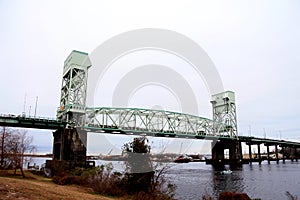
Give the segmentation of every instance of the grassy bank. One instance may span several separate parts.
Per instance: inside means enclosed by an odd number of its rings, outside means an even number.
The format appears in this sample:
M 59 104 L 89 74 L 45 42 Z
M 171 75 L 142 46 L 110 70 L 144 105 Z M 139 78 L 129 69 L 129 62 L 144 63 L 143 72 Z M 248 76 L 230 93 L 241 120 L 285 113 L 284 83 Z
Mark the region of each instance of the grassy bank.
M 70 185 L 72 186 L 63 186 L 55 184 L 49 179 L 41 177 L 36 176 L 26 172 L 27 178 L 23 179 L 20 175 L 14 176 L 11 171 L 10 173 L 4 172 L 0 173 L 0 199 L 7 200 L 17 199 L 28 200 L 48 199 L 75 200 L 79 200 L 83 199 L 88 200 L 110 200 L 114 199 L 98 195 L 92 194 L 90 189 L 82 187 L 76 186 Z

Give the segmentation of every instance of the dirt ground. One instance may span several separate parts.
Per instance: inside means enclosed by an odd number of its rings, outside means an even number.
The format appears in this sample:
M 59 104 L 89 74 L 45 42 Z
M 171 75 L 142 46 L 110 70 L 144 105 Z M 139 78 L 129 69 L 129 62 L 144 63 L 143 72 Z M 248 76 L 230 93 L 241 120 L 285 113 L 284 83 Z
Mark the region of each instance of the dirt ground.
M 62 186 L 54 184 L 50 179 L 39 177 L 32 175 L 24 179 L 19 176 L 6 175 L 4 176 L 0 176 L 0 199 L 3 200 L 43 200 L 52 199 L 69 200 L 83 200 L 81 199 L 90 200 L 111 200 L 116 198 L 111 198 L 105 197 L 91 193 L 90 189 L 77 186 Z

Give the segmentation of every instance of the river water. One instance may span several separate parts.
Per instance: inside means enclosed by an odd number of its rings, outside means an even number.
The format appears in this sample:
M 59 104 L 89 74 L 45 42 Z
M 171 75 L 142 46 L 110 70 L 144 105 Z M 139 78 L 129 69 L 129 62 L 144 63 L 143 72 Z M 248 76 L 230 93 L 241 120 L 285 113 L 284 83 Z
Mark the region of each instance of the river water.
M 294 162 L 286 161 L 286 164 L 282 163 L 276 164 L 275 162 L 267 165 L 267 162 L 263 162 L 262 165 L 255 164 L 249 165 L 243 165 L 242 168 L 235 170 L 229 175 L 222 175 L 216 174 L 211 166 L 204 163 L 193 163 L 179 164 L 170 169 L 168 176 L 177 185 L 176 198 L 181 199 L 201 199 L 203 194 L 207 194 L 216 197 L 223 191 L 233 191 L 247 193 L 252 198 L 260 198 L 264 200 L 277 200 L 288 199 L 286 195 L 287 191 L 294 196 L 300 197 L 300 162 Z
M 206 194 L 216 198 L 222 191 L 231 191 L 247 193 L 252 198 L 259 198 L 265 200 L 281 200 L 288 199 L 286 195 L 287 191 L 294 196 L 300 197 L 300 162 L 296 162 L 286 161 L 286 163 L 282 163 L 276 164 L 276 162 L 271 162 L 271 164 L 264 162 L 260 165 L 256 164 L 248 165 L 244 165 L 239 169 L 232 170 L 232 174 L 224 175 L 217 174 L 214 170 L 211 165 L 207 165 L 204 163 L 197 162 L 185 163 L 169 163 L 170 167 L 169 171 L 167 172 L 167 176 L 170 181 L 177 186 L 175 198 L 181 200 L 181 199 L 188 200 L 202 199 L 202 195 Z M 122 162 L 112 162 L 116 170 L 122 170 L 123 166 Z M 44 162 L 45 158 L 34 158 L 32 162 L 34 162 L 40 165 Z M 96 161 L 96 165 L 110 163 L 107 161 Z

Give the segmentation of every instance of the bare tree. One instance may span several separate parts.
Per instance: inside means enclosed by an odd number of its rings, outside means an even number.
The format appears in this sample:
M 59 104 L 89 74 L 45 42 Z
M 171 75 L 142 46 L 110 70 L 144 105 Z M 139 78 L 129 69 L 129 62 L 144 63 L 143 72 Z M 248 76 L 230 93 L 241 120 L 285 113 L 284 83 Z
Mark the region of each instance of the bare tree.
M 16 169 L 20 169 L 21 173 L 24 178 L 25 176 L 23 169 L 23 164 L 27 161 L 25 156 L 24 158 L 24 153 L 30 153 L 34 152 L 35 148 L 32 144 L 33 138 L 34 137 L 27 136 L 27 132 L 22 130 L 20 130 L 22 131 L 3 128 L 1 134 L 1 168 L 8 169 L 14 169 L 16 174 Z
M 1 141 L 1 156 L 0 165 L 0 169 L 4 169 L 8 167 L 9 166 L 9 162 L 8 158 L 9 150 L 7 145 L 10 137 L 11 137 L 11 129 L 10 129 L 6 127 L 2 127 L 2 129 L 0 133 Z

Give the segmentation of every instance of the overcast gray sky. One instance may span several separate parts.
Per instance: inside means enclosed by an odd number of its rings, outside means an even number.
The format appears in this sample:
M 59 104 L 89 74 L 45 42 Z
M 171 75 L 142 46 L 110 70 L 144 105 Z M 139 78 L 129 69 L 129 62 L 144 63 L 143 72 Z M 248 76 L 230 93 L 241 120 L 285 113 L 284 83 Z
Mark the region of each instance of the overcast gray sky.
M 63 63 L 66 58 L 73 49 L 90 53 L 99 45 L 115 35 L 138 28 L 159 28 L 172 30 L 185 35 L 199 44 L 213 61 L 221 76 L 225 89 L 234 91 L 236 95 L 239 135 L 246 135 L 253 135 L 262 137 L 265 129 L 268 137 L 296 140 L 300 141 L 300 108 L 299 104 L 300 94 L 300 83 L 299 79 L 300 69 L 300 25 L 300 4 L 297 0 L 241 1 L 155 1 L 30 1 L 22 1 L 0 0 L 0 28 L 1 95 L 0 114 L 8 113 L 19 114 L 23 113 L 24 95 L 27 94 L 26 113 L 32 106 L 31 113 L 33 113 L 36 95 L 39 97 L 37 115 L 51 117 L 55 117 L 56 112 L 59 102 Z M 42 146 L 51 146 L 52 134 L 48 131 L 38 131 L 28 130 L 34 137 L 36 144 Z M 211 118 L 211 110 L 207 93 L 204 87 L 197 98 L 204 102 L 202 116 Z M 185 142 L 186 151 L 196 151 L 197 147 L 196 142 Z M 143 101 L 143 90 L 136 94 L 136 101 Z M 117 139 L 109 138 L 109 142 L 118 147 Z M 108 137 L 102 137 L 98 140 L 104 140 Z M 199 84 L 203 84 L 203 80 L 199 80 Z M 108 151 L 110 146 L 103 149 Z

